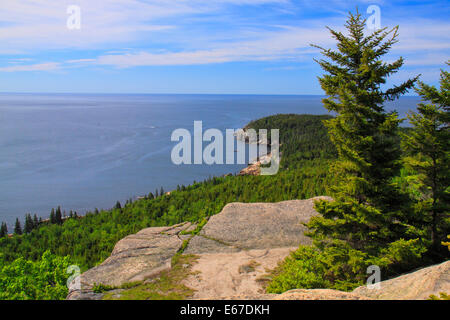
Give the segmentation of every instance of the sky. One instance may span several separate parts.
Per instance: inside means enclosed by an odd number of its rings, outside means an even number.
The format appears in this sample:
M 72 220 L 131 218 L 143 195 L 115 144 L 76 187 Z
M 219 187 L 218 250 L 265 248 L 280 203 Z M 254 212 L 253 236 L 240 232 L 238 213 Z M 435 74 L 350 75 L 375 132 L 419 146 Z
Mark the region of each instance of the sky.
M 440 70 L 450 58 L 450 0 L 396 1 L 376 0 L 111 0 L 0 0 L 0 92 L 87 93 L 159 93 L 214 94 L 324 94 L 317 80 L 322 71 L 312 59 L 320 57 L 320 52 L 309 45 L 316 44 L 332 49 L 335 44 L 325 26 L 342 31 L 349 11 L 358 10 L 368 19 L 376 12 L 367 10 L 371 6 L 379 7 L 381 27 L 400 26 L 399 42 L 385 58 L 389 62 L 401 56 L 405 58 L 405 66 L 388 81 L 395 84 L 422 73 L 421 80 L 431 84 L 438 84 Z

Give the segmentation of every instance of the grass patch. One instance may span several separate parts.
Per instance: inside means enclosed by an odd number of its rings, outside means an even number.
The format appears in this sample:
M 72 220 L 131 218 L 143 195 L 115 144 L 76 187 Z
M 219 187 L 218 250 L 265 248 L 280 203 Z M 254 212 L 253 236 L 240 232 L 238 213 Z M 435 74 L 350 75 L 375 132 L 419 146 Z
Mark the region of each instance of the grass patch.
M 193 295 L 194 291 L 183 284 L 182 281 L 192 274 L 192 266 L 197 260 L 199 256 L 191 255 L 175 255 L 172 261 L 172 267 L 170 270 L 162 272 L 159 276 L 151 280 L 126 289 L 120 292 L 119 296 L 114 293 L 108 293 L 104 296 L 103 300 L 183 300 L 187 299 Z
M 203 218 L 201 222 L 197 225 L 195 229 L 191 231 L 188 231 L 184 230 L 180 232 L 180 235 L 190 235 L 194 236 L 198 234 L 199 234 L 202 229 L 206 224 L 208 221 L 208 219 L 207 218 Z
M 95 293 L 104 293 L 110 291 L 121 289 L 127 289 L 135 287 L 143 283 L 141 282 L 143 281 L 135 281 L 137 282 L 126 283 L 119 286 L 113 286 L 101 284 L 94 284 L 92 291 Z

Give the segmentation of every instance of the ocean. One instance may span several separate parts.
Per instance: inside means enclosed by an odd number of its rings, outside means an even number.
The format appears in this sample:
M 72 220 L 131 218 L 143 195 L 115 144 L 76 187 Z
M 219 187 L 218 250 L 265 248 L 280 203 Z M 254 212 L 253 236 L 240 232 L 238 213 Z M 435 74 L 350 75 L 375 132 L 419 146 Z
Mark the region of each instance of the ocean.
M 23 220 L 25 213 L 36 214 L 44 218 L 48 217 L 51 209 L 59 206 L 67 212 L 73 210 L 81 214 L 89 210 L 111 208 L 117 200 L 124 203 L 127 199 L 145 195 L 163 187 L 165 191 L 173 190 L 178 185 L 188 185 L 194 181 L 201 181 L 209 177 L 238 172 L 246 165 L 174 165 L 171 160 L 171 150 L 177 143 L 171 141 L 171 134 L 175 129 L 184 128 L 192 132 L 195 120 L 203 120 L 203 129 L 216 128 L 225 133 L 225 129 L 239 129 L 252 120 L 266 116 L 281 113 L 314 114 L 327 114 L 321 103 L 322 96 L 213 95 L 137 95 L 51 94 L 4 94 L 0 95 L 0 221 L 6 221 L 11 232 L 16 216 Z M 387 105 L 387 109 L 398 111 L 402 118 L 409 109 L 415 109 L 420 98 L 405 97 L 398 101 Z

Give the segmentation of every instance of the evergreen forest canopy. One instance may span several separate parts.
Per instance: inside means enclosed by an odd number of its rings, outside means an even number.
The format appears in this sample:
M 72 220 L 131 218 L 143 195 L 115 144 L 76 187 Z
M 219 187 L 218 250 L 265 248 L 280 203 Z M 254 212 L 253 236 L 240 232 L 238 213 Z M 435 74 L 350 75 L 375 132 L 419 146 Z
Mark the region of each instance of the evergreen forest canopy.
M 321 195 L 332 195 L 335 202 L 317 201 L 316 208 L 321 214 L 308 224 L 314 246 L 302 246 L 279 267 L 267 289 L 271 292 L 282 292 L 295 288 L 330 288 L 350 290 L 364 283 L 368 265 L 379 265 L 384 278 L 448 259 L 449 251 L 441 244 L 450 232 L 449 203 L 449 72 L 442 71 L 440 88 L 429 86 L 415 78 L 386 90 L 381 90 L 387 78 L 402 67 L 403 58 L 389 64 L 380 60 L 397 41 L 398 28 L 377 30 L 368 36 L 364 35 L 365 20 L 358 14 L 351 14 L 346 25 L 348 35 L 330 29 L 332 36 L 338 43 L 338 51 L 319 48 L 325 58 L 317 61 L 326 73 L 318 80 L 327 95 L 323 105 L 337 116 L 277 115 L 250 122 L 246 128 L 263 129 L 280 129 L 281 169 L 276 176 L 236 176 L 216 177 L 188 186 L 179 186 L 168 195 L 161 189 L 139 200 L 116 205 L 110 210 L 96 210 L 81 217 L 72 212 L 66 218 L 59 207 L 44 221 L 26 214 L 24 226 L 17 220 L 13 237 L 8 237 L 5 223 L 0 229 L 0 299 L 64 299 L 66 295 L 67 266 L 74 264 L 85 270 L 99 264 L 108 257 L 117 241 L 144 228 L 171 225 L 185 221 L 200 222 L 217 213 L 229 202 L 275 202 L 294 199 L 305 199 Z M 385 101 L 396 99 L 410 89 L 414 89 L 424 100 L 416 112 L 408 114 L 412 129 L 400 129 L 397 113 L 387 113 L 383 107 Z

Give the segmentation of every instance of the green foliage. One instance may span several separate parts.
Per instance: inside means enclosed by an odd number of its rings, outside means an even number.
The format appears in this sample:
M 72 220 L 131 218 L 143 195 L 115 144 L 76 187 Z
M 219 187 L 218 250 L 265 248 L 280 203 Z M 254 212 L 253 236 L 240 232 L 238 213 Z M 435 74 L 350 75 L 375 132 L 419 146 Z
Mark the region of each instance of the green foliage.
M 115 290 L 113 289 L 118 289 L 117 287 L 101 284 L 97 284 L 95 283 L 92 288 L 92 291 L 95 293 L 103 293 L 105 292 Z
M 0 238 L 6 237 L 8 235 L 8 231 L 7 224 L 4 222 L 1 223 L 0 232 Z
M 275 272 L 275 276 L 266 290 L 271 293 L 280 293 L 297 288 L 313 289 L 322 288 L 329 288 L 346 291 L 350 291 L 363 284 L 367 267 L 371 264 L 366 254 L 351 248 L 348 244 L 336 241 L 322 250 L 316 247 L 302 246 L 280 265 Z
M 373 256 L 365 252 L 352 248 L 347 242 L 340 240 L 331 240 L 325 245 L 321 242 L 317 242 L 315 246 L 302 246 L 273 271 L 273 278 L 266 290 L 270 293 L 281 293 L 293 289 L 302 288 L 306 289 L 329 288 L 344 291 L 351 291 L 364 284 L 367 277 L 366 272 L 368 267 L 372 265 L 379 266 L 385 278 L 411 269 L 411 265 L 416 265 L 426 249 L 418 244 L 418 240 L 401 240 L 391 243 L 388 247 L 383 249 L 381 255 Z
M 329 29 L 331 33 L 338 43 L 338 51 L 320 48 L 324 56 L 332 61 L 323 60 L 317 61 L 327 74 L 318 79 L 328 97 L 322 101 L 327 109 L 337 113 L 337 117 L 325 122 L 331 139 L 337 149 L 339 157 L 333 167 L 335 174 L 342 178 L 334 193 L 337 198 L 353 198 L 359 203 L 366 203 L 379 208 L 391 206 L 398 194 L 390 183 L 391 179 L 397 174 L 400 167 L 400 153 L 397 135 L 400 121 L 395 112 L 385 113 L 383 105 L 385 101 L 395 99 L 412 87 L 416 79 L 409 80 L 399 86 L 381 91 L 380 86 L 384 84 L 389 75 L 398 71 L 403 64 L 402 58 L 390 64 L 384 63 L 381 59 L 397 41 L 397 27 L 389 31 L 385 28 L 377 31 L 368 36 L 364 36 L 365 21 L 360 14 L 351 14 L 346 25 L 349 35 Z
M 52 255 L 49 251 L 45 251 L 40 259 L 36 261 L 25 260 L 22 256 L 8 264 L 0 254 L 0 300 L 10 299 L 17 300 L 50 300 L 65 299 L 68 293 L 66 283 L 69 276 L 66 271 L 70 264 L 70 258 Z
M 267 293 L 282 293 L 289 290 L 299 288 L 316 288 L 328 288 L 331 284 L 324 279 L 324 276 L 326 272 L 325 266 L 319 262 L 320 251 L 316 248 L 308 246 L 300 246 L 300 248 L 294 252 L 280 265 L 273 271 L 274 277 L 266 289 Z
M 443 292 L 441 292 L 440 295 L 440 297 L 434 296 L 436 295 L 431 295 L 429 299 L 427 300 L 450 300 L 450 295 Z
M 300 247 L 275 273 L 276 275 L 267 290 L 271 292 L 281 292 L 295 288 L 330 288 L 342 290 L 351 290 L 365 282 L 367 266 L 376 265 L 382 269 L 382 275 L 388 277 L 413 268 L 422 263 L 421 258 L 426 250 L 427 243 L 421 239 L 424 235 L 415 211 L 411 209 L 404 176 L 398 179 L 401 172 L 399 128 L 400 121 L 395 112 L 386 113 L 383 106 L 386 100 L 395 100 L 413 86 L 417 78 L 409 80 L 398 86 L 382 91 L 381 87 L 390 75 L 398 71 L 403 64 L 403 58 L 389 64 L 380 60 L 398 40 L 397 27 L 389 31 L 385 28 L 374 32 L 368 36 L 364 36 L 365 20 L 358 14 L 351 14 L 346 24 L 348 35 L 330 29 L 331 34 L 338 42 L 338 52 L 318 47 L 328 60 L 317 61 L 326 73 L 318 79 L 328 97 L 323 100 L 326 109 L 336 113 L 336 117 L 325 121 L 330 137 L 336 148 L 338 157 L 331 168 L 335 184 L 331 191 L 335 201 L 316 201 L 316 209 L 321 215 L 312 218 L 307 225 L 314 240 L 314 247 Z
M 319 158 L 324 159 L 332 159 L 336 158 L 336 149 L 328 137 L 327 131 L 322 121 L 332 119 L 332 117 L 327 115 L 320 116 L 308 115 L 282 114 L 278 114 L 253 121 L 248 124 L 245 129 L 251 128 L 257 130 L 264 129 L 268 129 L 268 141 L 271 142 L 271 129 L 280 129 L 280 149 L 282 161 L 281 168 L 295 168 L 302 164 L 302 161 L 315 159 Z
M 20 221 L 17 217 L 16 219 L 14 231 L 14 234 L 17 235 L 21 235 L 22 233 L 22 229 Z
M 383 106 L 387 100 L 395 100 L 413 86 L 417 78 L 409 80 L 400 85 L 383 91 L 381 87 L 389 76 L 399 70 L 403 64 L 402 58 L 392 63 L 385 63 L 381 59 L 397 41 L 397 27 L 389 31 L 385 28 L 364 36 L 365 21 L 358 12 L 355 16 L 351 13 L 346 24 L 348 35 L 330 29 L 331 34 L 337 41 L 337 51 L 320 48 L 324 56 L 330 60 L 316 61 L 327 73 L 318 80 L 328 97 L 322 101 L 327 109 L 337 113 L 336 117 L 325 122 L 331 139 L 338 152 L 338 160 L 332 165 L 332 171 L 339 181 L 332 189 L 335 202 L 319 201 L 316 205 L 316 210 L 323 215 L 312 218 L 308 225 L 311 235 L 326 258 L 331 247 L 334 256 L 339 257 L 334 267 L 330 265 L 334 277 L 328 279 L 333 287 L 359 283 L 365 272 L 363 267 L 369 261 L 392 267 L 388 262 L 392 260 L 390 254 L 402 254 L 411 264 L 416 252 L 422 252 L 422 244 L 416 241 L 409 242 L 422 234 L 420 228 L 413 224 L 413 212 L 409 208 L 409 199 L 394 182 L 394 178 L 399 174 L 401 165 L 400 158 L 401 154 L 398 136 L 399 119 L 395 112 L 386 113 Z M 404 238 L 406 242 L 395 242 Z
M 450 242 L 449 240 L 449 242 L 442 242 L 442 245 L 447 246 L 449 251 L 450 251 Z M 450 236 L 449 234 L 448 236 L 446 237 L 450 240 Z
M 422 225 L 424 229 L 428 230 L 428 237 L 432 243 L 432 250 L 435 255 L 442 251 L 440 244 L 450 230 L 450 220 L 449 216 L 450 208 L 450 142 L 449 119 L 450 73 L 442 70 L 441 75 L 440 90 L 419 81 L 419 86 L 416 90 L 424 102 L 419 104 L 417 112 L 410 112 L 408 117 L 414 129 L 403 136 L 402 144 L 408 155 L 404 160 L 407 167 L 413 171 L 414 175 L 409 183 L 414 184 L 419 194 L 417 206 L 417 212 L 421 214 L 420 218 L 423 219 Z

